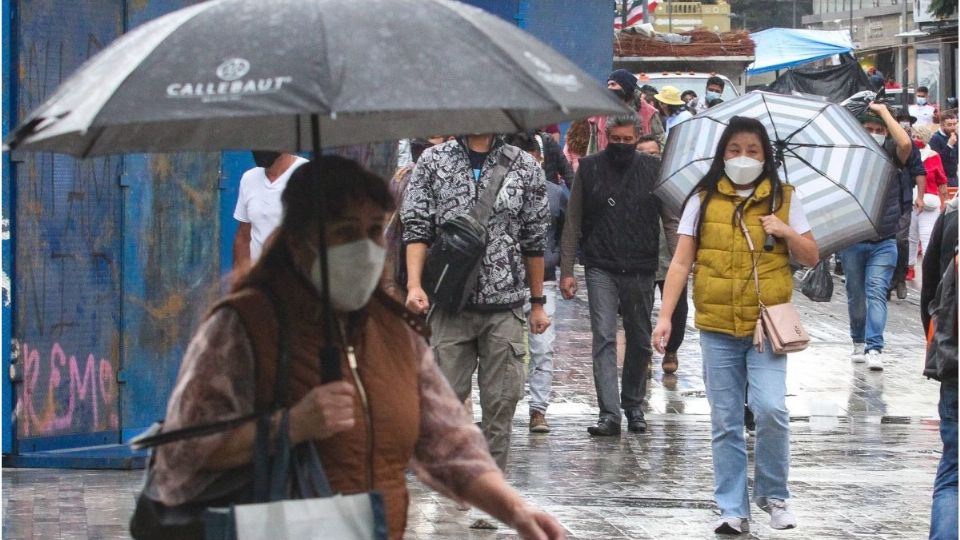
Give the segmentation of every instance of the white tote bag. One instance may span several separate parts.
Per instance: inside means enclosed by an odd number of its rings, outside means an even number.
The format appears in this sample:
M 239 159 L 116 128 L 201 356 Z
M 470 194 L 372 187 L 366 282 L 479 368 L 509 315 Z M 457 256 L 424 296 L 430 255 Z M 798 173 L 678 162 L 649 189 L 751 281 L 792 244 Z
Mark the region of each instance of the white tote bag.
M 384 521 L 373 514 L 377 505 L 368 493 L 352 495 L 336 495 L 330 497 L 280 501 L 258 504 L 238 505 L 233 508 L 237 540 L 375 540 L 380 537 L 376 529 L 376 523 Z

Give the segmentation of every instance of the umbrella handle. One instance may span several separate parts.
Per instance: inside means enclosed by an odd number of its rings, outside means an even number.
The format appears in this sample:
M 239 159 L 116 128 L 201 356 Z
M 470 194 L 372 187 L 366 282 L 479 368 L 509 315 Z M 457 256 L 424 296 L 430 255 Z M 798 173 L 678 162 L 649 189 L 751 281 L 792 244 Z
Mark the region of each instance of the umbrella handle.
M 773 235 L 768 234 L 763 247 L 765 251 L 769 252 L 773 250 L 775 242 L 775 239 Z

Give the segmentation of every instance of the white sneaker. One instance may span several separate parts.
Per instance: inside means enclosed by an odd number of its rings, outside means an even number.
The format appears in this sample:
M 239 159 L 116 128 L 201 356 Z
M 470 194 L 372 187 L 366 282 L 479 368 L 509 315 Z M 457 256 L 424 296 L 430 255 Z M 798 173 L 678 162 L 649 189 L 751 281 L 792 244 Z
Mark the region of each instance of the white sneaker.
M 796 528 L 797 522 L 795 515 L 790 510 L 786 501 L 778 499 L 758 500 L 758 506 L 764 511 L 771 515 L 770 527 L 779 530 Z
M 868 368 L 872 371 L 883 371 L 882 353 L 878 350 L 873 349 L 869 351 L 864 355 Z
M 856 363 L 861 363 L 865 362 L 864 354 L 865 354 L 865 343 L 854 343 L 853 350 L 850 356 L 851 360 Z
M 747 519 L 736 517 L 726 517 L 717 521 L 714 527 L 714 534 L 735 535 L 745 534 L 749 532 L 749 525 Z

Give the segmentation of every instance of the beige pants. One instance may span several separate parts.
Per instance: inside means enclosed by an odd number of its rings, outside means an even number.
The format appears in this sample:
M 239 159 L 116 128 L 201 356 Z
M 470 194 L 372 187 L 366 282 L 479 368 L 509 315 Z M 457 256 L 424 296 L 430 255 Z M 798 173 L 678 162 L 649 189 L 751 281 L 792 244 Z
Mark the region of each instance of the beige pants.
M 439 367 L 462 402 L 471 395 L 473 373 L 477 370 L 483 432 L 490 448 L 491 454 L 501 469 L 506 472 L 513 418 L 518 401 L 522 398 L 526 373 L 524 333 L 525 321 L 522 308 L 492 312 L 464 311 L 458 314 L 452 314 L 437 308 L 430 318 L 431 342 Z

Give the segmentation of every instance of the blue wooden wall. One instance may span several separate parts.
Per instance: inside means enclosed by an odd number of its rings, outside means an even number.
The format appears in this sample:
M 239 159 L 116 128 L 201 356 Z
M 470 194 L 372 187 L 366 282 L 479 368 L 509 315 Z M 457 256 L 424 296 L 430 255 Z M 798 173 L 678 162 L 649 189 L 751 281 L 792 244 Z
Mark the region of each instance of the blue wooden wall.
M 240 175 L 253 164 L 248 152 L 130 155 L 82 160 L 52 154 L 4 153 L 0 245 L 3 252 L 2 353 L 4 375 L 2 392 L 3 454 L 123 442 L 162 416 L 186 346 L 205 311 L 226 288 L 236 224 L 232 217 Z M 125 31 L 196 0 L 3 0 L 3 136 L 79 65 Z M 600 44 L 576 45 L 578 31 L 603 23 L 610 28 L 611 0 L 473 0 L 476 4 L 520 25 L 569 56 L 598 79 L 606 76 L 611 58 L 609 38 Z M 387 143 L 330 150 L 359 161 L 382 175 L 391 175 L 395 161 L 395 145 Z

